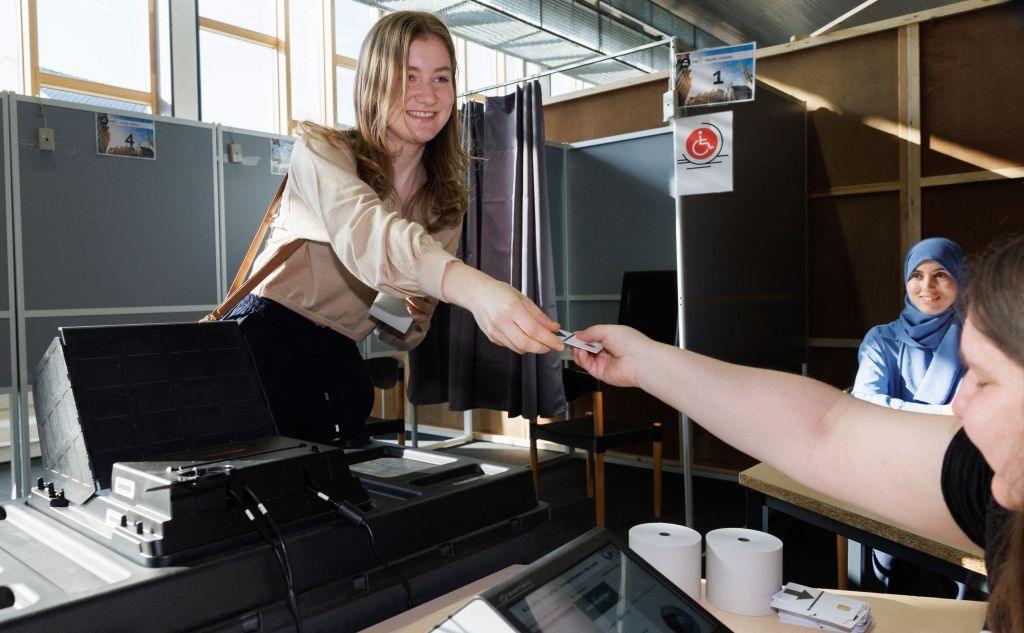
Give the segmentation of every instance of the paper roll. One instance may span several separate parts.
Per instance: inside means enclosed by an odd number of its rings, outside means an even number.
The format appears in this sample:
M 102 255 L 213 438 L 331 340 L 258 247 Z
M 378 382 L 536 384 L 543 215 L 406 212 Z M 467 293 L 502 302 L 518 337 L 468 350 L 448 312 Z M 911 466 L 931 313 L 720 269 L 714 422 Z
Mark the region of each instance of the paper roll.
M 666 577 L 685 593 L 696 600 L 700 601 L 701 573 L 701 535 L 688 527 L 665 523 L 649 523 L 635 526 L 629 530 L 629 547 L 645 561 Z
M 782 585 L 783 542 L 776 537 L 763 532 L 739 528 L 723 528 L 706 533 L 706 553 L 707 599 L 714 606 L 733 613 L 751 616 L 767 615 L 773 613 L 770 605 L 773 594 L 779 591 Z

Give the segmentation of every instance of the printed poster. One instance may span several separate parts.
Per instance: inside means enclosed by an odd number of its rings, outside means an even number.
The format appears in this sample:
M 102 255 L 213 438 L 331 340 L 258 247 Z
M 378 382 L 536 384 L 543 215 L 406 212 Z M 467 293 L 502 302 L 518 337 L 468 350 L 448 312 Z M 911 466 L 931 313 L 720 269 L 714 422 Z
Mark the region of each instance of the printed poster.
M 271 139 L 271 173 L 275 175 L 286 175 L 290 166 L 291 155 L 294 144 L 294 140 Z
M 733 111 L 727 111 L 674 119 L 675 177 L 677 196 L 733 191 Z
M 676 103 L 681 107 L 716 105 L 752 101 L 755 97 L 755 67 L 756 43 L 750 43 L 692 51 L 676 54 Z
M 155 125 L 153 120 L 144 118 L 102 113 L 96 113 L 96 125 L 97 153 L 103 155 L 151 160 L 156 160 Z

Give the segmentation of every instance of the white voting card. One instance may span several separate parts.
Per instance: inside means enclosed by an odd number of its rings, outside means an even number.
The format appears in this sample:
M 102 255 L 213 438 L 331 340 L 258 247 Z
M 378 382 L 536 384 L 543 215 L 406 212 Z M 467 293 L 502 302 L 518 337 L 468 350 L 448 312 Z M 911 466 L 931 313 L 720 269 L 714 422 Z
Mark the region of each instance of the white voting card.
M 866 629 L 865 623 L 870 624 L 870 606 L 866 602 L 808 587 L 790 582 L 785 585 L 782 590 L 773 595 L 771 606 L 779 610 L 781 618 L 784 612 L 787 616 L 786 620 L 791 620 L 794 616 L 838 628 L 843 631 L 857 631 Z
M 370 316 L 396 330 L 403 335 L 408 332 L 413 320 L 406 307 L 405 299 L 394 297 L 385 293 L 379 293 L 369 311 Z
M 847 629 L 838 627 L 797 616 L 781 611 L 778 613 L 779 621 L 784 623 L 836 633 L 863 633 L 867 631 L 873 623 L 873 618 L 869 613 L 862 622 L 852 629 Z
M 554 333 L 564 344 L 581 349 L 588 352 L 595 354 L 603 350 L 603 344 L 594 342 L 587 342 L 580 339 L 573 333 L 563 330 L 558 330 Z

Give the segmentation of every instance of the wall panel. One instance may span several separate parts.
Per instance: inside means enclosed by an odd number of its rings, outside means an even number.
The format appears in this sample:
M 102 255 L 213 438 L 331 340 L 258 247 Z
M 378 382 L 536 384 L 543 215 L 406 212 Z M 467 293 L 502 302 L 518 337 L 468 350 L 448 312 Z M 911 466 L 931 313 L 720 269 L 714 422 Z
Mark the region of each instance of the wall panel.
M 921 87 L 923 120 L 922 139 L 922 171 L 925 176 L 1012 167 L 1024 167 L 1024 146 L 1019 133 L 1024 127 L 1024 23 L 1021 13 L 1012 6 L 1001 6 L 926 23 L 921 26 Z
M 809 190 L 899 180 L 898 139 L 895 132 L 899 111 L 897 73 L 897 37 L 894 30 L 758 60 L 757 71 L 759 79 L 806 101 L 809 115 L 807 147 Z
M 217 301 L 216 218 L 212 127 L 156 121 L 156 161 L 98 155 L 96 148 L 96 113 L 81 109 L 17 100 L 22 259 L 26 310 L 83 309 L 134 306 L 207 305 Z M 57 151 L 43 152 L 34 144 L 44 111 L 47 124 L 55 131 Z
M 221 132 L 222 164 L 222 187 L 224 207 L 224 232 L 226 267 L 225 288 L 230 284 L 272 199 L 284 176 L 271 174 L 271 138 L 282 139 L 286 138 L 223 128 Z M 239 143 L 246 160 L 241 163 L 227 162 L 229 143 Z
M 811 338 L 861 338 L 871 326 L 895 319 L 901 307 L 901 276 L 902 254 L 899 247 L 898 193 L 876 194 L 813 199 L 809 201 L 809 263 L 808 267 L 810 330 Z
M 1008 180 L 924 188 L 922 204 L 922 237 L 947 237 L 959 243 L 969 256 L 980 256 L 993 244 L 1024 233 L 1024 180 Z

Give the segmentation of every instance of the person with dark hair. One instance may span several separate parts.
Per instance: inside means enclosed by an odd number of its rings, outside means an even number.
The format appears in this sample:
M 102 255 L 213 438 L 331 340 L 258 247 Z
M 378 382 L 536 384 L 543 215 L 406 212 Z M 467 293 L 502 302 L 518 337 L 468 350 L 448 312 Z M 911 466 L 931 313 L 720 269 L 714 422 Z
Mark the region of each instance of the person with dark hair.
M 356 72 L 354 129 L 337 130 L 304 121 L 293 150 L 288 180 L 263 253 L 256 262 L 256 270 L 298 239 L 303 244 L 224 317 L 238 320 L 252 351 L 273 416 L 280 434 L 313 441 L 329 441 L 341 436 L 355 444 L 367 439 L 365 421 L 374 401 L 373 388 L 356 344 L 377 328 L 368 311 L 380 291 L 403 300 L 414 323 L 406 334 L 377 329 L 380 339 L 398 349 L 409 350 L 423 339 L 439 299 L 467 309 L 490 341 L 519 353 L 543 353 L 564 348 L 553 332 L 559 325 L 519 291 L 459 261 L 455 256 L 468 203 L 466 184 L 468 158 L 461 147 L 454 86 L 457 72 L 455 49 L 449 29 L 431 12 L 397 11 L 379 19 L 362 44 Z
M 582 339 L 603 343 L 604 349 L 596 355 L 573 349 L 575 362 L 598 379 L 613 385 L 641 388 L 685 413 L 727 443 L 773 466 L 803 484 L 965 550 L 984 549 L 991 593 L 987 622 L 993 633 L 1024 633 L 1024 319 L 1024 235 L 999 247 L 973 269 L 966 293 L 966 318 L 961 339 L 961 353 L 966 371 L 952 405 L 955 416 L 938 416 L 871 405 L 816 380 L 791 374 L 730 364 L 656 342 L 624 326 L 596 325 L 578 334 Z

